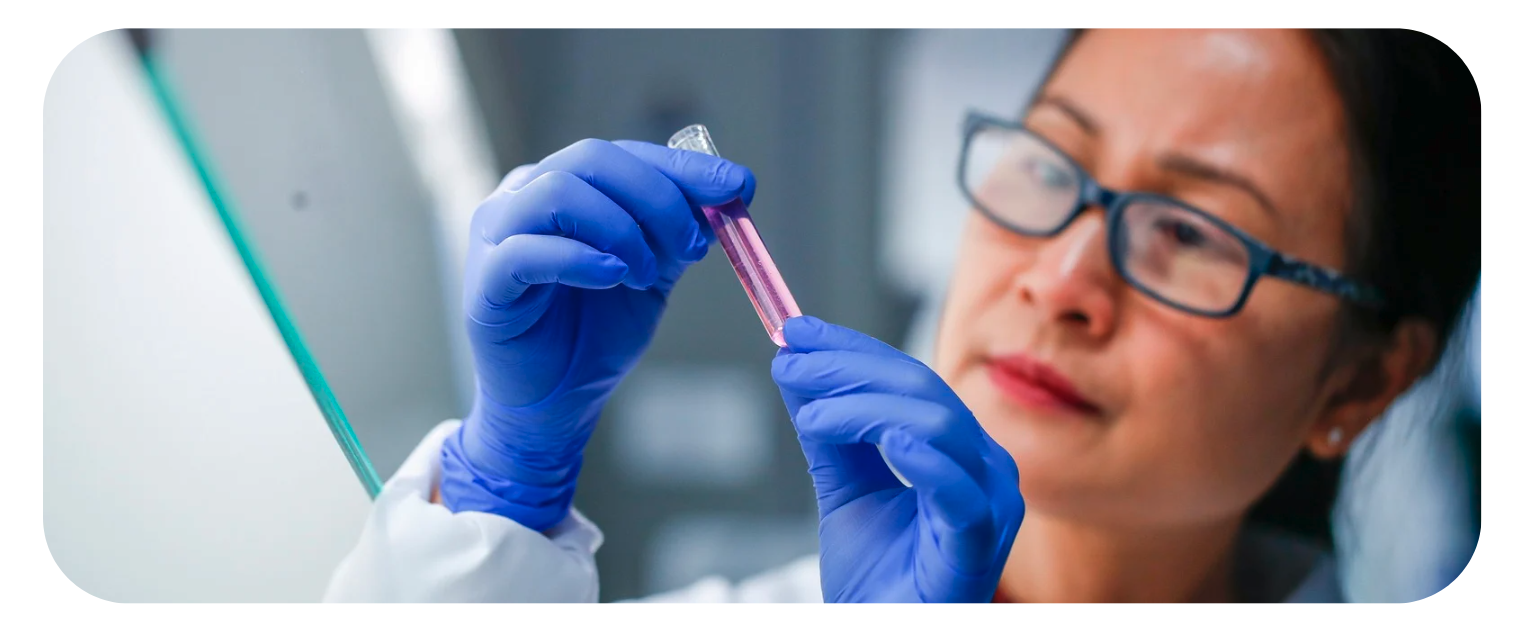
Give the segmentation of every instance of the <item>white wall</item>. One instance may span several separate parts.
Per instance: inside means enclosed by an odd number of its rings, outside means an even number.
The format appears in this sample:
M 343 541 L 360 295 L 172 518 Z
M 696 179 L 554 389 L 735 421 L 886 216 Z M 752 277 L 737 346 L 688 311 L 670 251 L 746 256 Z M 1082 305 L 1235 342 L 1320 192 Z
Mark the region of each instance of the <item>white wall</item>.
M 428 192 L 432 205 L 439 264 L 440 287 L 453 365 L 458 412 L 468 412 L 475 398 L 475 371 L 461 307 L 462 287 L 471 220 L 477 205 L 493 191 L 500 179 L 478 102 L 469 83 L 454 34 L 446 29 L 374 29 L 364 32 L 379 76 L 423 188 Z
M 151 100 L 132 51 L 120 31 L 97 36 L 76 48 L 59 66 L 46 93 L 44 116 L 44 525 L 49 548 L 60 568 L 79 588 L 114 601 L 317 601 L 330 572 L 357 536 L 370 501 L 338 449 L 231 243 Z

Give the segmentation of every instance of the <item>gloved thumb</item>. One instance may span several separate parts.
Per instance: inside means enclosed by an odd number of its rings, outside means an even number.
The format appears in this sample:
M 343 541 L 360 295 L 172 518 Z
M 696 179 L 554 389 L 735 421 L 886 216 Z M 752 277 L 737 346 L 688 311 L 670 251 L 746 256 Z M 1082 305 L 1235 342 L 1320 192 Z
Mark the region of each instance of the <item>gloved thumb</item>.
M 890 345 L 863 333 L 807 315 L 786 320 L 784 324 L 784 337 L 790 351 L 801 353 L 835 350 L 849 351 L 897 357 L 904 357 L 904 353 Z
M 717 205 L 741 197 L 744 203 L 750 205 L 756 188 L 755 178 L 750 169 L 725 159 L 697 152 L 678 150 L 646 142 L 626 140 L 616 140 L 614 144 L 651 165 L 676 184 L 685 196 L 693 203 L 699 205 Z

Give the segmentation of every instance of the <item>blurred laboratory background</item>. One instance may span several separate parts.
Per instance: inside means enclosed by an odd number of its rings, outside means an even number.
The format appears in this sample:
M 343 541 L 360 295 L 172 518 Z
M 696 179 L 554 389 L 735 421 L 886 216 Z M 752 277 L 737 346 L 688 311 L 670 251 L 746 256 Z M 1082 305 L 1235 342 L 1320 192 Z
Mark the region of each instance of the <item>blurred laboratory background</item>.
M 809 313 L 903 345 L 954 244 L 962 209 L 953 179 L 964 107 L 1014 112 L 1058 47 L 1060 32 L 997 31 L 969 33 L 816 30 L 232 31 L 169 30 L 144 33 L 302 334 L 380 477 L 388 477 L 429 427 L 467 412 L 473 382 L 456 300 L 467 225 L 474 206 L 506 172 L 586 137 L 661 142 L 689 122 L 708 125 L 723 155 L 748 165 L 759 179 L 752 214 L 800 305 Z M 676 588 L 707 574 L 741 577 L 816 551 L 815 506 L 803 458 L 768 372 L 774 349 L 724 258 L 712 257 L 692 268 L 676 290 L 652 348 L 610 403 L 589 451 L 575 504 L 604 529 L 606 541 L 598 556 L 606 601 Z
M 1051 63 L 1066 33 L 1047 30 L 400 30 L 153 30 L 102 34 L 154 55 L 241 221 L 247 238 L 379 477 L 387 478 L 430 427 L 468 411 L 474 382 L 458 302 L 467 223 L 476 204 L 510 170 L 587 137 L 662 142 L 685 124 L 706 123 L 723 155 L 752 168 L 759 184 L 751 213 L 804 312 L 875 335 L 926 359 L 943 278 L 950 269 L 965 209 L 954 182 L 961 118 L 968 107 L 1006 114 L 1019 109 Z M 714 573 L 736 580 L 816 551 L 816 509 L 804 460 L 768 372 L 774 349 L 724 258 L 711 256 L 684 275 L 650 351 L 607 407 L 588 453 L 575 503 L 606 535 L 598 560 L 605 602 L 677 588 Z M 1366 558 L 1350 561 L 1356 599 L 1413 601 L 1444 586 L 1465 565 L 1476 539 L 1478 421 L 1476 316 L 1454 373 L 1414 397 L 1424 402 L 1396 414 L 1424 433 L 1422 443 L 1363 437 L 1359 449 L 1398 456 L 1353 477 L 1392 487 L 1394 472 L 1429 473 L 1433 505 L 1419 507 L 1374 495 L 1345 512 L 1354 527 L 1332 536 Z M 1424 580 L 1400 588 L 1386 582 L 1395 574 Z M 1394 536 L 1395 520 L 1424 534 Z M 1414 545 L 1444 539 L 1444 552 Z

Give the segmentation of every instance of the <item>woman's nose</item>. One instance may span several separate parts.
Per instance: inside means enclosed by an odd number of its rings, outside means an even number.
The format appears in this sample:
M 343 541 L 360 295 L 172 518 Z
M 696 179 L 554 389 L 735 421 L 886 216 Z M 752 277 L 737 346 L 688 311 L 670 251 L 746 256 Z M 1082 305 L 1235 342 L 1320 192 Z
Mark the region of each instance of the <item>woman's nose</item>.
M 1093 338 L 1105 337 L 1115 327 L 1116 296 L 1119 280 L 1110 263 L 1107 250 L 1107 234 L 1104 214 L 1093 209 L 1083 213 L 1059 234 L 1042 243 L 1034 265 L 1016 279 L 1020 300 L 1042 312 L 1045 319 Z

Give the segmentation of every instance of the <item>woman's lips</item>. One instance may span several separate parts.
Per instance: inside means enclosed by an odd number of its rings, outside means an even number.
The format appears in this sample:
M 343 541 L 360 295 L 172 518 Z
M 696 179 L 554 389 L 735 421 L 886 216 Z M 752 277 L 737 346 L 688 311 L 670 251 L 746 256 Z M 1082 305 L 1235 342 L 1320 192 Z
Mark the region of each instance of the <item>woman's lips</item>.
M 1009 355 L 990 359 L 987 368 L 991 381 L 1003 394 L 1024 405 L 1037 409 L 1058 410 L 1090 415 L 1099 413 L 1099 408 L 1082 396 L 1066 377 L 1050 366 L 1025 355 Z

